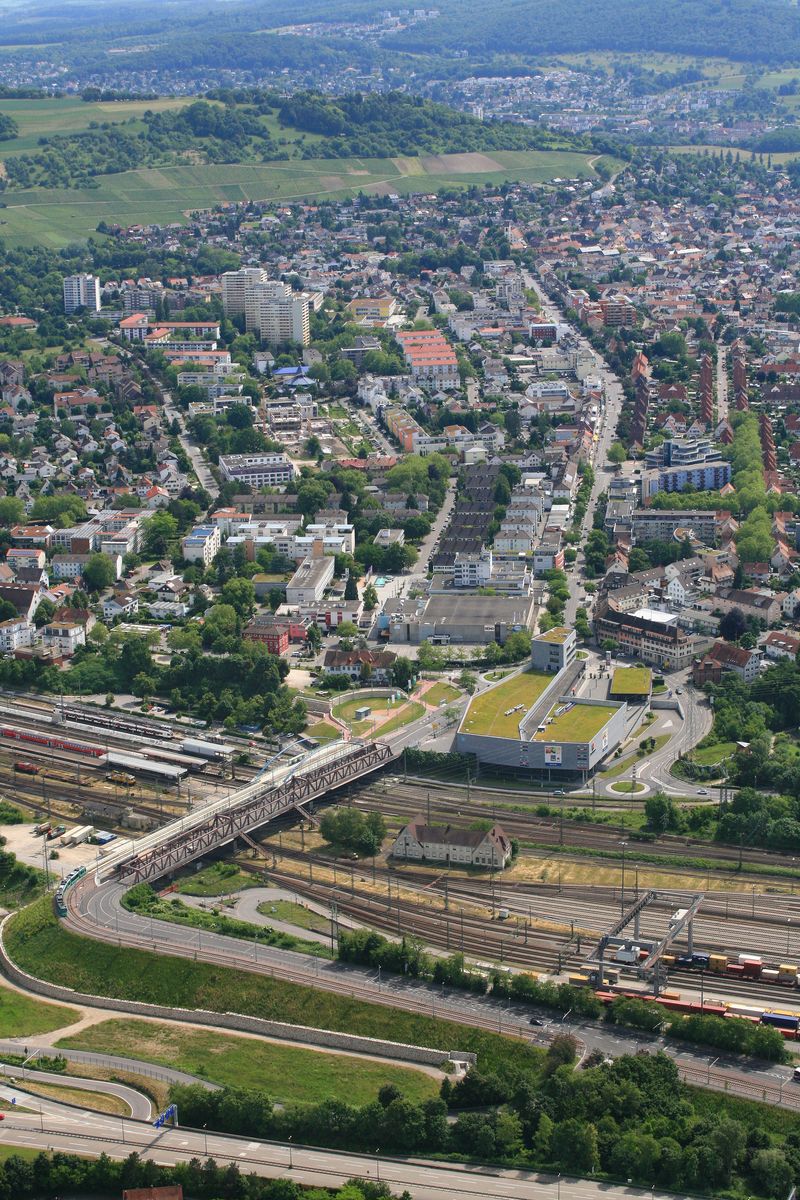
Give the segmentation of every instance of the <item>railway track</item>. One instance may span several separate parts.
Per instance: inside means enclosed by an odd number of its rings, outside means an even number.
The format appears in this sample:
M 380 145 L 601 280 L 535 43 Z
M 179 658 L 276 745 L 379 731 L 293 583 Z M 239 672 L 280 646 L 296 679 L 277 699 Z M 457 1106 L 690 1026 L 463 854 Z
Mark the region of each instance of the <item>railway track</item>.
M 371 784 L 353 791 L 352 799 L 356 807 L 402 818 L 407 820 L 429 809 L 432 821 L 439 817 L 445 822 L 490 815 L 501 824 L 508 835 L 542 845 L 567 846 L 602 850 L 620 855 L 620 840 L 628 841 L 630 858 L 635 858 L 636 852 L 650 856 L 680 856 L 688 861 L 700 859 L 736 864 L 740 861 L 740 848 L 712 842 L 698 841 L 666 834 L 653 841 L 634 842 L 632 830 L 622 825 L 596 824 L 575 821 L 564 817 L 543 816 L 515 811 L 498 805 L 496 793 L 483 794 L 473 787 L 469 795 L 432 795 L 428 806 L 429 788 L 397 781 L 390 792 Z M 763 865 L 783 868 L 789 873 L 797 873 L 796 862 L 792 857 L 764 850 L 750 849 L 741 854 L 741 865 Z M 536 800 L 526 796 L 525 801 L 533 806 Z
M 270 879 L 305 897 L 334 908 L 340 914 L 368 927 L 377 929 L 394 936 L 412 935 L 421 939 L 425 944 L 448 953 L 461 952 L 478 962 L 487 961 L 490 966 L 509 964 L 528 969 L 551 970 L 556 969 L 565 938 L 564 932 L 549 931 L 533 926 L 495 925 L 461 909 L 423 908 L 415 900 L 395 895 L 388 899 L 347 894 L 341 886 L 320 882 L 316 884 L 279 870 L 269 870 Z

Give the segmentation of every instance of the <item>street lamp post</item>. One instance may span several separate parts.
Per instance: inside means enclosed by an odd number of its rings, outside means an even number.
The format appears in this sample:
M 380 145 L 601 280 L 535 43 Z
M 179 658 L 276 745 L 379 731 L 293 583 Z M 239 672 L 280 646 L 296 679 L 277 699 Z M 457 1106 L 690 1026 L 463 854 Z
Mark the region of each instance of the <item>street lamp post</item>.
M 293 1168 L 292 1135 L 289 1135 L 287 1140 L 288 1144 L 289 1168 L 291 1171 Z

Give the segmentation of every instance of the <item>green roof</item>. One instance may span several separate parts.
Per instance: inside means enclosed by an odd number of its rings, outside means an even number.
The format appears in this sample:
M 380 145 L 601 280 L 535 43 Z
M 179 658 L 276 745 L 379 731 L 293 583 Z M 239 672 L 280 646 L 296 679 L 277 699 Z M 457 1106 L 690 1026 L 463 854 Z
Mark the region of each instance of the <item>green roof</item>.
M 651 690 L 652 678 L 652 672 L 649 668 L 642 666 L 632 666 L 634 667 L 616 668 L 613 674 L 610 690 L 610 695 L 635 695 L 648 696 Z
M 534 640 L 538 642 L 543 642 L 559 644 L 563 644 L 568 638 L 573 631 L 567 627 L 555 627 L 547 631 L 536 636 Z
M 556 676 L 550 673 L 526 670 L 475 696 L 469 706 L 461 726 L 462 733 L 519 739 L 519 723 Z
M 562 742 L 578 743 L 589 742 L 604 726 L 620 706 L 614 705 L 581 703 L 580 701 L 564 701 L 553 706 L 548 715 L 546 729 L 535 733 L 532 740 L 557 743 Z

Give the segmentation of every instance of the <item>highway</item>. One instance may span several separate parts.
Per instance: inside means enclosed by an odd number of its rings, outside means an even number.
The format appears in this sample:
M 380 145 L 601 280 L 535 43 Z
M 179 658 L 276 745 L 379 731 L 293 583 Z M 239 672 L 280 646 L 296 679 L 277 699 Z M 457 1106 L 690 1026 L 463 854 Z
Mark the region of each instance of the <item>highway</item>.
M 0 1123 L 0 1144 L 98 1157 L 101 1152 L 116 1160 L 134 1153 L 163 1166 L 212 1157 L 219 1165 L 236 1164 L 244 1173 L 276 1178 L 290 1178 L 304 1187 L 339 1187 L 354 1177 L 387 1183 L 395 1195 L 406 1189 L 417 1200 L 437 1200 L 456 1195 L 476 1200 L 567 1200 L 646 1200 L 681 1200 L 679 1194 L 542 1174 L 455 1163 L 444 1164 L 418 1158 L 408 1159 L 381 1156 L 379 1146 L 374 1155 L 354 1154 L 296 1146 L 179 1127 L 155 1130 L 151 1124 L 128 1118 L 89 1113 L 53 1102 L 35 1100 L 35 1113 L 14 1112 Z M 19 1105 L 32 1103 L 29 1095 L 0 1084 L 0 1095 L 16 1098 Z

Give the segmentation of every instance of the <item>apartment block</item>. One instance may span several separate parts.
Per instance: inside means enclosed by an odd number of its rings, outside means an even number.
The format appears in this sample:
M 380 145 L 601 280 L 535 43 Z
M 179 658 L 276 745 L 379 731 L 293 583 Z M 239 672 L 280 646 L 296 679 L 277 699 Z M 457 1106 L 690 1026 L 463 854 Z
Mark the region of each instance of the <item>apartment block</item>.
M 210 565 L 220 548 L 221 542 L 219 529 L 212 525 L 206 525 L 196 527 L 182 539 L 181 545 L 183 558 L 190 562 L 202 562 L 206 568 Z
M 457 358 L 451 345 L 437 330 L 401 332 L 395 336 L 402 349 L 412 377 L 417 383 L 445 388 L 457 386 L 460 381 Z
M 83 273 L 72 276 L 65 277 L 63 281 L 63 294 L 64 310 L 67 315 L 84 308 L 96 313 L 101 309 L 100 286 L 100 281 L 97 276 L 87 273 Z
M 224 480 L 247 484 L 254 488 L 278 486 L 292 481 L 297 475 L 297 468 L 284 453 L 273 454 L 241 454 L 220 456 L 219 463 L 220 472 Z

